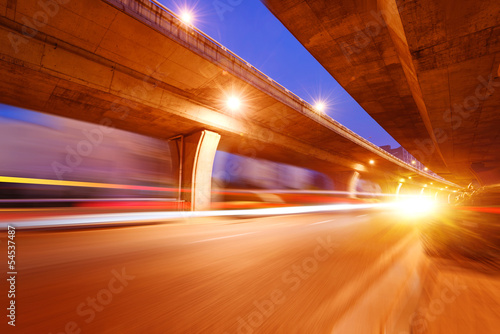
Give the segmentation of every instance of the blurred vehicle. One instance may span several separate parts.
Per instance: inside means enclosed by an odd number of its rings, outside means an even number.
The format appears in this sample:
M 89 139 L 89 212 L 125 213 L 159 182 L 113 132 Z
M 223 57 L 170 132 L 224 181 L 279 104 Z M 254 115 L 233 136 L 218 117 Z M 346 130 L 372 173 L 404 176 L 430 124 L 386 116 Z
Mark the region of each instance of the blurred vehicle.
M 491 263 L 500 263 L 500 185 L 492 185 L 475 190 L 470 187 L 457 196 L 456 203 L 444 209 L 421 226 L 421 236 L 425 252 L 430 256 L 451 257 L 461 256 L 471 259 Z

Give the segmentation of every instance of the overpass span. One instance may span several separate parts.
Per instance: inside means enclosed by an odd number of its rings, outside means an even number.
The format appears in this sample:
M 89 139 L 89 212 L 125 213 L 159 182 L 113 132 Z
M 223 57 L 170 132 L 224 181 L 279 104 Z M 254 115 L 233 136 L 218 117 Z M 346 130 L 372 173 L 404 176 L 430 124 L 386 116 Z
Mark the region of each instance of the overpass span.
M 449 1 L 419 0 L 372 0 L 362 1 L 340 0 L 299 0 L 295 1 L 261 0 L 269 9 L 342 86 L 386 131 L 416 158 L 440 176 L 463 185 L 475 180 L 483 184 L 500 183 L 500 158 L 498 129 L 500 125 L 499 108 L 500 46 L 499 30 L 500 2 L 493 0 L 476 1 L 472 0 Z

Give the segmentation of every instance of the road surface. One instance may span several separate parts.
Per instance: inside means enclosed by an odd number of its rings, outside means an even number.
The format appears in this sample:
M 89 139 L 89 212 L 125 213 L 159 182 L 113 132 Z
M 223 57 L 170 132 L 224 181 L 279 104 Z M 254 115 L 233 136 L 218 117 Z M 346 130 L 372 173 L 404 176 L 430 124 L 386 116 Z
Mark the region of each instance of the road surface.
M 464 296 L 472 306 L 487 299 L 498 307 L 498 299 L 484 292 L 499 287 L 495 279 L 481 281 L 481 297 L 475 297 L 471 287 L 455 296 L 446 294 L 443 311 L 436 312 L 436 298 L 441 298 L 443 269 L 423 255 L 417 231 L 414 225 L 395 217 L 392 213 L 379 211 L 353 211 L 249 218 L 208 218 L 189 219 L 156 225 L 132 225 L 117 227 L 16 231 L 15 327 L 7 325 L 8 317 L 1 325 L 2 333 L 206 333 L 379 333 L 386 331 L 398 334 L 415 333 L 463 333 L 459 331 L 446 331 L 444 326 L 452 320 Z M 10 287 L 4 279 L 0 288 L 4 297 Z M 1 241 L 2 249 L 6 252 L 6 234 L 4 229 Z M 474 276 L 469 276 L 468 286 L 476 288 Z M 470 312 L 462 321 L 470 323 L 474 316 Z M 489 320 L 496 311 L 482 316 Z

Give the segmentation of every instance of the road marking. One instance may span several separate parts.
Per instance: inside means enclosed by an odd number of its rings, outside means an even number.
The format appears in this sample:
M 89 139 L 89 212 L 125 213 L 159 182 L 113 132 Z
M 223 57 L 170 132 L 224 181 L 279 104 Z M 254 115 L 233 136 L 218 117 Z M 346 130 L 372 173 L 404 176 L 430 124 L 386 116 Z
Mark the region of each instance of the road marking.
M 329 219 L 331 220 L 327 220 L 314 223 L 313 223 L 309 225 L 314 225 L 321 224 L 329 222 L 334 221 L 334 219 Z
M 190 242 L 190 244 L 194 243 L 198 243 L 210 241 L 215 240 L 223 239 L 236 237 L 245 235 L 254 234 L 258 232 L 248 232 L 246 233 L 238 234 L 234 235 L 219 237 L 207 239 L 200 240 L 198 241 Z

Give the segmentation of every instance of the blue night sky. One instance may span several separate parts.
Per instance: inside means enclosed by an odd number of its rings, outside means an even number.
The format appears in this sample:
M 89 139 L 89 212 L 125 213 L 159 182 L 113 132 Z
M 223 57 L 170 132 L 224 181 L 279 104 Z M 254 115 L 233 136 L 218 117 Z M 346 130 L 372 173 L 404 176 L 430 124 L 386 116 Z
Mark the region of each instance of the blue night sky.
M 358 134 L 379 146 L 389 144 L 393 147 L 400 146 L 383 128 L 379 126 L 294 37 L 268 9 L 259 0 L 158 0 L 174 12 L 179 13 L 185 8 L 192 9 L 194 25 L 285 87 L 303 99 L 312 104 L 319 98 L 326 100 L 328 105 L 326 112 L 331 117 Z

